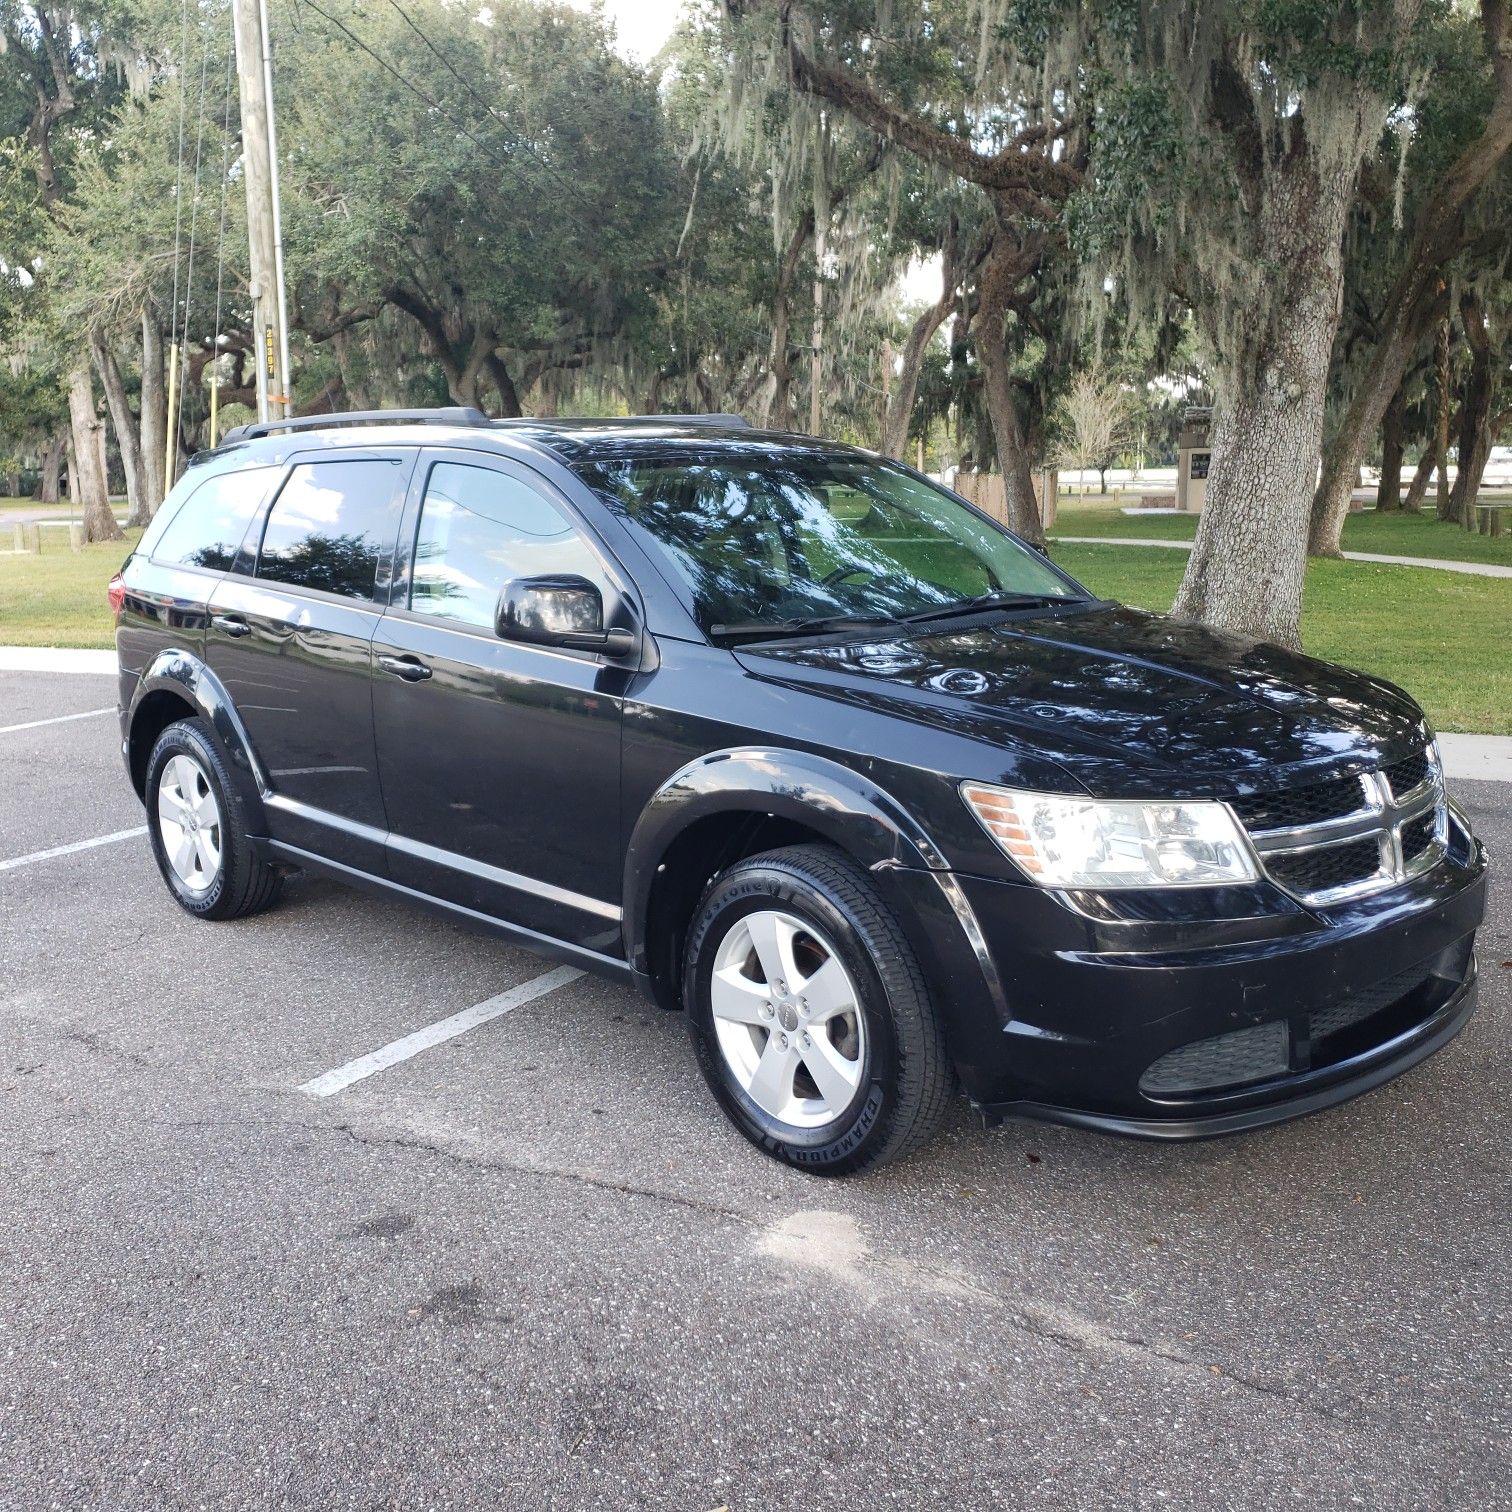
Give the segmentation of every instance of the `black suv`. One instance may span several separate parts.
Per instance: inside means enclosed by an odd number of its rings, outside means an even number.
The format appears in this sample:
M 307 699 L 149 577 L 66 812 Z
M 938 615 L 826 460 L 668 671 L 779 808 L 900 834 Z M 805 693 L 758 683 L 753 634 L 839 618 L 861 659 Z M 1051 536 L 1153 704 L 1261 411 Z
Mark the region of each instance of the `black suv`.
M 1331 1105 L 1395 1076 L 1448 1042 L 1472 1011 L 1486 859 L 1445 789 L 1434 737 L 1413 701 L 1386 683 L 1275 648 L 1099 600 L 990 518 L 905 466 L 813 438 L 753 431 L 731 416 L 492 422 L 467 409 L 341 416 L 242 428 L 190 466 L 114 582 L 124 759 L 147 810 L 158 867 L 182 907 L 210 920 L 262 909 L 295 867 L 364 883 L 490 927 L 543 953 L 623 979 L 687 1018 L 709 1086 L 741 1131 L 770 1153 L 818 1172 L 853 1172 L 918 1145 L 938 1122 L 957 1079 L 978 1109 L 1168 1139 L 1244 1130 Z

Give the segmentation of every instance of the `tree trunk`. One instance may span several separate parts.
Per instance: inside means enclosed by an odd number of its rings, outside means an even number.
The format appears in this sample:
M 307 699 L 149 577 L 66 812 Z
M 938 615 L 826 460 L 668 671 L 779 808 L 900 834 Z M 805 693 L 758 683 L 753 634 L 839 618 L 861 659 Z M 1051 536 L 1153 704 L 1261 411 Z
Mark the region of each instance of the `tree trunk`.
M 67 431 L 60 431 L 49 439 L 42 451 L 39 488 L 39 503 L 57 504 L 60 500 L 62 470 L 67 447 Z
M 101 423 L 96 412 L 88 357 L 81 357 L 70 374 L 69 389 L 70 420 L 73 439 L 72 471 L 74 483 L 73 495 L 81 510 L 84 539 L 88 542 L 123 539 L 123 533 L 112 513 L 100 458 L 99 435 Z
M 1381 321 L 1383 332 L 1370 370 L 1352 402 L 1343 427 L 1328 456 L 1314 505 L 1309 548 L 1316 555 L 1338 555 L 1341 530 L 1350 502 L 1344 483 L 1364 454 L 1394 392 L 1401 386 L 1411 356 L 1432 323 L 1434 306 L 1441 301 L 1442 270 L 1459 249 L 1465 208 L 1512 147 L 1512 49 L 1507 0 L 1480 0 L 1482 39 L 1495 82 L 1495 92 L 1479 133 L 1437 177 L 1435 191 L 1418 212 L 1405 266 L 1392 288 Z M 1445 513 L 1448 503 L 1441 472 L 1440 511 Z
M 1354 177 L 1337 169 L 1323 175 L 1310 160 L 1299 158 L 1277 172 L 1256 225 L 1256 255 L 1279 271 L 1253 316 L 1260 333 L 1236 355 L 1217 386 L 1206 502 L 1173 613 L 1241 634 L 1298 649 L 1309 519 L 1317 481 L 1331 354 L 1337 332 L 1343 275 L 1342 236 Z
M 144 527 L 152 516 L 148 505 L 149 489 L 141 446 L 141 437 L 138 419 L 130 406 L 125 386 L 114 352 L 102 332 L 95 330 L 91 335 L 91 352 L 105 392 L 108 409 L 122 463 L 129 509 L 127 522 L 134 527 Z
M 1433 447 L 1426 443 L 1423 452 L 1410 484 L 1402 507 L 1404 512 L 1415 513 L 1420 511 L 1434 470 L 1435 458 Z
M 1450 353 L 1451 319 L 1446 314 L 1437 336 L 1436 377 L 1437 388 L 1434 449 L 1436 454 L 1437 476 L 1437 518 L 1445 522 L 1451 518 L 1449 481 L 1447 472 L 1450 425 L 1450 406 L 1451 386 Z
M 145 512 L 149 518 L 156 512 L 165 495 L 164 475 L 166 452 L 166 402 L 163 339 L 155 313 L 149 306 L 144 306 L 141 316 L 142 340 L 140 438 L 142 468 L 145 481 Z
M 886 401 L 881 450 L 884 454 L 903 460 L 922 364 L 930 343 L 941 326 L 955 307 L 959 272 L 956 255 L 956 229 L 953 219 L 943 249 L 942 290 L 939 300 L 919 315 L 913 324 L 904 347 L 895 387 Z
M 1405 434 L 1405 416 L 1406 402 L 1404 389 L 1399 388 L 1387 407 L 1383 420 L 1382 433 L 1382 469 L 1378 486 L 1376 507 L 1378 512 L 1399 512 L 1401 508 L 1400 486 Z
M 1034 494 L 1031 460 L 1008 363 L 1003 328 L 1011 294 L 1022 279 L 1036 267 L 1041 253 L 1018 246 L 1000 222 L 983 265 L 979 283 L 977 311 L 973 324 L 976 353 L 982 371 L 983 391 L 1004 483 L 1005 501 L 1009 527 L 1027 540 L 1043 544 L 1044 536 L 1039 508 Z
M 903 350 L 900 367 L 886 407 L 881 448 L 884 454 L 903 460 L 922 365 L 930 342 L 951 311 L 954 293 L 951 287 L 938 303 L 920 314 L 913 324 Z
M 500 416 L 504 418 L 519 418 L 523 413 L 521 402 L 515 383 L 503 359 L 495 353 L 490 355 L 487 364 L 488 373 L 500 397 Z
M 1464 328 L 1472 351 L 1472 358 L 1459 413 L 1457 474 L 1449 500 L 1448 516 L 1468 530 L 1475 522 L 1475 504 L 1493 440 L 1491 419 L 1497 402 L 1497 375 L 1494 364 L 1492 344 L 1485 327 L 1484 312 L 1478 300 L 1467 294 L 1462 306 Z
M 1004 481 L 1005 502 L 1009 528 L 1029 541 L 1043 543 L 1044 535 L 1033 487 L 1032 468 L 1003 344 L 1000 317 L 978 333 L 976 347 L 983 375 L 984 391 L 995 442 L 999 467 Z
M 790 237 L 779 268 L 773 304 L 772 327 L 768 361 L 768 377 L 760 415 L 762 426 L 791 431 L 797 423 L 792 403 L 792 373 L 790 343 L 793 288 L 801 255 L 813 234 L 814 214 L 811 208 L 804 212 Z

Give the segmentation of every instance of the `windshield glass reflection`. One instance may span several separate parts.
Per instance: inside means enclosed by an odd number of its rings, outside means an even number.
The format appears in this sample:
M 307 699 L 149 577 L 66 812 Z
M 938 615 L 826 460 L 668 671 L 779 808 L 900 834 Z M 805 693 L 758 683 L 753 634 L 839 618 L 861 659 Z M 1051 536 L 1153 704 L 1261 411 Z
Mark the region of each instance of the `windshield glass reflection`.
M 881 622 L 969 605 L 985 597 L 1065 603 L 1085 595 L 1041 557 L 939 489 L 885 464 L 844 457 L 741 455 L 676 460 L 638 458 L 594 463 L 584 473 L 606 502 L 664 554 L 692 591 L 698 621 L 706 631 L 792 626 L 831 618 Z

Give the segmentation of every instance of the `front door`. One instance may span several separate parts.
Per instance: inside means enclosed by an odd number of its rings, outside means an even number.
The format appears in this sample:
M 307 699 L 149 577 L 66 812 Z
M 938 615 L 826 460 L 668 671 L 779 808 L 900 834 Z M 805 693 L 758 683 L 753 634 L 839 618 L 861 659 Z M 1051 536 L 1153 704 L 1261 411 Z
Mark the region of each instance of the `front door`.
M 205 659 L 228 692 L 272 796 L 266 804 L 274 839 L 382 875 L 385 869 L 385 819 L 373 737 L 370 646 L 381 610 L 375 596 L 390 570 L 413 452 L 368 452 L 294 460 L 261 525 L 211 597 Z
M 609 611 L 622 591 L 615 572 L 549 484 L 525 467 L 474 453 L 425 452 L 406 519 L 391 606 L 374 638 L 374 714 L 378 761 L 390 830 L 389 869 L 393 879 L 524 928 L 603 953 L 620 954 L 620 839 L 618 831 L 621 693 L 626 674 L 593 654 L 549 649 L 498 638 L 494 626 L 499 592 L 510 578 L 572 572 L 599 585 Z

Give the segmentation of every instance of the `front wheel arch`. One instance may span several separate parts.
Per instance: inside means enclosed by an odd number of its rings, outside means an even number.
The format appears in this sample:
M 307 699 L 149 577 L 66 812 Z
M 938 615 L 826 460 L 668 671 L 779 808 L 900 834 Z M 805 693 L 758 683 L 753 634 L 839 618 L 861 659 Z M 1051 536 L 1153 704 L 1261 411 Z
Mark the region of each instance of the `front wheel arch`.
M 659 1005 L 675 1010 L 681 1006 L 680 940 L 698 897 L 715 873 L 764 850 L 808 842 L 828 845 L 864 869 L 884 864 L 937 869 L 945 864 L 934 842 L 893 797 L 858 773 L 831 760 L 800 751 L 744 747 L 714 752 L 688 763 L 666 780 L 644 807 L 627 846 L 623 887 L 625 948 L 634 972 Z

